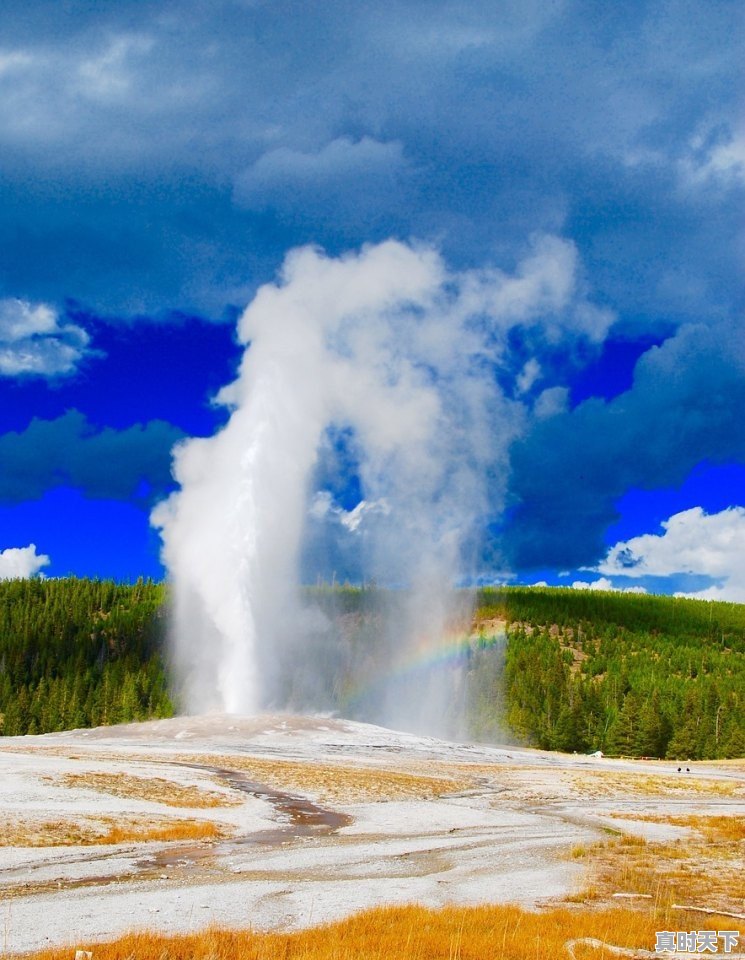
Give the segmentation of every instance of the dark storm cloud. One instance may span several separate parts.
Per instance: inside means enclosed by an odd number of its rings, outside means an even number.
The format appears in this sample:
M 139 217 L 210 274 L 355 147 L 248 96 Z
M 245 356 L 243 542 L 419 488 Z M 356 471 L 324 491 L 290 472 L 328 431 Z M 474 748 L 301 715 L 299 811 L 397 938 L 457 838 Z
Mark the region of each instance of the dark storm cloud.
M 62 317 L 66 300 L 115 319 L 150 314 L 164 326 L 182 309 L 215 319 L 247 303 L 261 282 L 271 279 L 288 248 L 316 242 L 332 253 L 391 237 L 431 240 L 453 269 L 494 265 L 510 273 L 531 248 L 531 237 L 549 234 L 575 244 L 595 304 L 616 316 L 616 340 L 647 344 L 668 340 L 641 358 L 633 388 L 614 399 L 589 399 L 571 412 L 561 412 L 582 368 L 597 361 L 598 342 L 572 350 L 550 344 L 551 320 L 517 344 L 505 360 L 510 379 L 523 383 L 516 400 L 537 411 L 534 427 L 513 451 L 512 512 L 505 539 L 515 564 L 591 564 L 602 555 L 604 530 L 615 517 L 614 502 L 630 487 L 678 483 L 697 462 L 745 458 L 735 412 L 743 394 L 743 372 L 726 318 L 741 316 L 745 136 L 739 84 L 744 54 L 743 6 L 727 0 L 583 4 L 580 1 L 265 3 L 262 0 L 7 0 L 0 37 L 0 300 L 45 304 Z M 0 437 L 0 494 L 7 502 L 35 496 L 62 482 L 82 487 L 91 495 L 131 498 L 143 480 L 162 491 L 168 485 L 173 407 L 203 402 L 205 390 L 190 368 L 210 362 L 201 339 L 185 345 L 178 377 L 167 373 L 166 349 L 152 353 L 153 385 L 163 368 L 168 405 L 151 399 L 160 388 L 132 397 L 128 374 L 116 380 L 125 416 L 152 422 L 118 431 L 93 428 L 77 413 Z M 71 405 L 92 415 L 104 365 L 92 356 L 85 379 L 67 381 Z M 123 424 L 104 395 L 102 420 Z M 618 375 L 602 396 L 611 398 L 629 382 Z
M 571 568 L 593 564 L 608 552 L 603 533 L 618 518 L 614 503 L 631 487 L 651 489 L 680 485 L 699 462 L 745 461 L 745 432 L 741 424 L 745 405 L 745 332 L 740 325 L 687 325 L 661 346 L 650 349 L 637 364 L 633 388 L 608 402 L 593 397 L 572 410 L 539 423 L 514 451 L 511 486 L 514 503 L 505 532 L 505 550 L 516 567 L 553 566 Z
M 333 250 L 393 235 L 435 238 L 456 266 L 492 258 L 509 268 L 532 231 L 563 232 L 577 242 L 597 288 L 623 313 L 635 308 L 643 290 L 646 311 L 688 315 L 734 299 L 737 274 L 737 204 L 743 176 L 734 71 L 739 70 L 742 13 L 736 4 L 675 2 L 595 6 L 571 2 L 333 4 L 162 2 L 6 4 L 0 50 L 0 146 L 3 158 L 0 215 L 0 278 L 6 295 L 55 302 L 68 295 L 116 312 L 192 306 L 219 312 L 226 302 L 241 303 L 272 272 L 289 246 L 314 240 Z M 714 260 L 712 222 L 719 242 Z
M 162 495 L 172 484 L 170 472 L 171 448 L 183 434 L 169 423 L 155 420 L 121 430 L 95 428 L 78 411 L 71 411 L 53 421 L 34 419 L 23 432 L 10 432 L 0 436 L 0 503 L 10 504 L 41 497 L 51 488 L 62 485 L 77 487 L 89 497 L 129 500 L 145 504 Z

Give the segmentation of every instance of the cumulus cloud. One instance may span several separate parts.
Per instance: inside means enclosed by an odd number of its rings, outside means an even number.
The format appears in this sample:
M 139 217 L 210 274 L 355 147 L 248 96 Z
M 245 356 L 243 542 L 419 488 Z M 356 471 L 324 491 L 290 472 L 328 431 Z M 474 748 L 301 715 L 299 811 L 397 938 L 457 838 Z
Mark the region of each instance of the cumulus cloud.
M 606 553 L 605 530 L 619 518 L 615 503 L 631 488 L 653 489 L 680 485 L 699 462 L 720 463 L 745 460 L 745 441 L 738 412 L 745 407 L 745 333 L 741 323 L 732 322 L 710 327 L 700 324 L 685 325 L 659 347 L 653 347 L 637 361 L 632 388 L 608 401 L 593 397 L 570 410 L 535 420 L 530 432 L 515 444 L 512 453 L 511 498 L 514 505 L 504 529 L 504 548 L 514 568 L 546 567 L 575 568 L 597 564 Z
M 75 138 L 88 131 L 95 115 L 118 109 L 123 121 L 157 111 L 157 97 L 150 103 L 138 102 L 146 87 L 148 68 L 152 69 L 154 61 L 149 55 L 154 45 L 153 36 L 116 28 L 86 37 L 83 42 L 39 43 L 37 37 L 29 38 L 22 44 L 0 50 L 0 81 L 4 81 L 5 97 L 0 109 L 3 125 L 2 141 L 8 146 L 70 147 L 70 155 L 52 154 L 46 162 L 65 164 L 79 157 Z M 110 150 L 118 143 L 125 149 L 126 141 L 115 136 L 113 129 L 97 142 L 91 141 L 85 145 L 94 157 L 101 149 Z
M 61 485 L 77 486 L 89 497 L 147 501 L 162 494 L 171 485 L 170 466 L 170 450 L 183 433 L 164 421 L 153 420 L 143 425 L 137 424 L 122 430 L 95 427 L 79 412 L 74 410 L 55 420 L 33 419 L 24 431 L 0 435 L 0 502 L 13 503 L 41 497 L 48 489 Z
M 329 490 L 320 490 L 315 495 L 309 509 L 309 515 L 313 520 L 326 522 L 333 521 L 338 523 L 346 530 L 352 534 L 357 534 L 366 517 L 377 514 L 388 516 L 392 510 L 386 498 L 370 501 L 362 499 L 351 510 L 346 510 L 335 502 Z
M 312 152 L 280 146 L 265 153 L 249 168 L 237 176 L 233 193 L 235 201 L 245 208 L 262 209 L 270 207 L 297 216 L 315 216 L 323 219 L 349 217 L 359 221 L 373 213 L 379 204 L 390 202 L 391 193 L 396 192 L 406 169 L 401 142 L 382 142 L 368 136 L 355 140 L 342 135 Z
M 73 374 L 88 351 L 89 336 L 83 328 L 73 323 L 62 321 L 54 308 L 42 303 L 33 304 L 23 300 L 10 298 L 0 300 L 0 376 L 11 377 L 27 376 L 49 378 Z
M 661 524 L 664 532 L 660 534 L 645 534 L 614 545 L 597 569 L 601 573 L 628 577 L 667 576 L 678 574 L 694 574 L 707 576 L 717 582 L 704 590 L 683 595 L 699 598 L 745 602 L 745 507 L 735 506 L 714 514 L 707 514 L 700 506 L 677 513 Z
M 516 389 L 519 394 L 528 393 L 540 378 L 542 373 L 540 363 L 533 357 L 528 359 L 523 367 L 516 380 Z
M 79 61 L 72 86 L 72 90 L 95 101 L 106 102 L 128 100 L 137 81 L 137 62 L 150 52 L 154 45 L 153 37 L 134 34 L 121 34 L 111 37 L 101 49 Z
M 586 581 L 576 580 L 572 582 L 571 588 L 578 590 L 603 591 L 607 591 L 627 593 L 646 594 L 647 590 L 643 586 L 620 587 L 615 586 L 611 580 L 605 577 L 601 577 L 593 581 Z
M 735 185 L 745 186 L 745 129 L 737 129 L 725 123 L 715 125 L 701 132 L 696 133 L 691 139 L 685 155 L 679 162 L 679 169 L 684 184 L 690 189 L 713 184 L 720 186 Z
M 168 0 L 140 3 L 46 5 L 43 28 L 30 20 L 21 0 L 6 0 L 0 61 L 0 139 L 4 176 L 0 191 L 0 253 L 19 267 L 35 300 L 70 295 L 95 303 L 161 302 L 165 292 L 180 307 L 245 283 L 247 261 L 258 282 L 268 277 L 288 247 L 319 240 L 335 248 L 391 235 L 435 237 L 460 264 L 480 262 L 485 249 L 503 251 L 529 231 L 557 232 L 570 222 L 601 278 L 606 301 L 638 313 L 637 297 L 667 317 L 669 300 L 657 283 L 661 272 L 689 278 L 699 294 L 678 298 L 678 309 L 701 315 L 714 276 L 718 297 L 739 295 L 741 267 L 735 241 L 741 227 L 737 207 L 724 195 L 705 218 L 678 189 L 677 163 L 698 131 L 708 129 L 713 102 L 723 117 L 738 117 L 739 13 L 733 3 L 625 5 L 609 20 L 573 0 L 552 4 L 470 1 L 466 4 L 322 5 L 287 16 L 281 4 L 183 1 L 177 19 Z M 722 142 L 705 162 L 713 169 L 737 170 L 735 147 Z M 348 214 L 339 229 L 324 215 L 324 199 Z M 61 183 L 48 217 L 49 183 Z M 629 155 L 651 157 L 643 169 L 627 162 Z M 364 216 L 350 217 L 355 202 L 362 202 Z M 703 180 L 694 195 L 710 192 Z
M 237 178 L 235 189 L 237 200 L 247 205 L 270 203 L 287 189 L 317 189 L 352 180 L 359 182 L 378 177 L 387 178 L 403 165 L 402 145 L 398 142 L 381 142 L 368 136 L 355 141 L 345 135 L 331 141 L 314 151 L 303 151 L 281 146 L 265 153 L 249 168 Z
M 498 321 L 503 328 L 520 325 L 540 324 L 542 334 L 551 343 L 557 343 L 567 332 L 582 336 L 595 343 L 602 342 L 616 318 L 612 310 L 597 306 L 588 299 L 589 289 L 584 280 L 579 254 L 576 245 L 566 238 L 547 234 L 536 234 L 531 239 L 530 248 L 511 273 L 492 267 L 472 270 L 466 276 L 463 286 L 463 309 L 472 312 L 482 312 Z M 537 378 L 541 367 L 529 360 L 522 373 L 527 390 Z
M 569 392 L 568 388 L 560 386 L 556 386 L 547 389 L 541 392 L 536 399 L 533 409 L 534 414 L 537 419 L 543 419 L 554 416 L 560 413 L 564 413 L 568 409 Z
M 33 576 L 50 563 L 50 558 L 46 555 L 36 553 L 36 544 L 30 544 L 24 548 L 8 548 L 0 551 L 0 580 L 18 579 L 26 579 Z

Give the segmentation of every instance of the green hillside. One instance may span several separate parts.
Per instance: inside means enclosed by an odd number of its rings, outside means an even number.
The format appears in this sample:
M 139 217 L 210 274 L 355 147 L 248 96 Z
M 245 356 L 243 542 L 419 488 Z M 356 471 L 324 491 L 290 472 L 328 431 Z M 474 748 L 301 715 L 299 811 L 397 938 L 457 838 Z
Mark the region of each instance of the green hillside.
M 476 739 L 530 744 L 551 749 L 687 759 L 745 756 L 745 606 L 642 595 L 518 587 L 480 590 L 475 597 L 475 629 L 446 667 L 462 676 L 454 715 L 465 706 L 464 735 Z M 165 585 L 140 581 L 132 585 L 70 578 L 63 580 L 21 580 L 0 582 L 0 733 L 6 736 L 169 716 L 174 710 L 164 670 Z M 322 666 L 323 680 L 303 699 L 301 666 L 287 668 L 287 702 L 301 709 L 334 709 L 356 719 L 377 719 L 369 693 L 386 671 L 405 597 L 382 590 L 345 587 L 308 589 L 306 599 L 325 610 L 329 630 L 310 639 L 313 664 Z M 495 628 L 501 620 L 507 624 L 504 633 Z
M 695 759 L 732 757 L 745 755 L 745 606 L 658 596 L 533 588 L 482 591 L 479 598 L 479 617 L 501 617 L 508 621 L 504 685 L 505 721 L 518 740 L 551 749 L 587 751 L 600 749 L 610 754 Z
M 0 715 L 3 735 L 48 732 L 72 728 L 130 721 L 170 715 L 174 711 L 167 692 L 161 652 L 164 623 L 164 586 L 139 580 L 134 586 L 72 578 L 61 580 L 17 580 L 0 582 Z

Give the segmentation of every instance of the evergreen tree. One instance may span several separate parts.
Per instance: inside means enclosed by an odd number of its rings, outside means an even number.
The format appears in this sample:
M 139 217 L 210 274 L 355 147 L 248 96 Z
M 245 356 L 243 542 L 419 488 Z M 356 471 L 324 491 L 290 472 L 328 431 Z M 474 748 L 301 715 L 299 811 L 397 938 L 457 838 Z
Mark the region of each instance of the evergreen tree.
M 165 594 L 163 586 L 142 580 L 133 585 L 70 578 L 66 580 L 17 580 L 0 582 L 0 733 L 5 736 L 58 730 L 124 719 L 172 715 L 173 709 L 168 693 L 161 655 Z

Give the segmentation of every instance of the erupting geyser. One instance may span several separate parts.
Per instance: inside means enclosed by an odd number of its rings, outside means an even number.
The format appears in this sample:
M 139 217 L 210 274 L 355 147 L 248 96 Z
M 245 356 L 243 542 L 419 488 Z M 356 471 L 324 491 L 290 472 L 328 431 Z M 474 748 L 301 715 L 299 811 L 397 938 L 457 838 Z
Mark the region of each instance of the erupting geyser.
M 411 643 L 438 645 L 451 610 L 452 588 L 458 576 L 471 572 L 480 555 L 479 530 L 500 505 L 506 449 L 525 415 L 522 403 L 507 399 L 496 384 L 508 328 L 557 305 L 565 312 L 573 297 L 574 249 L 566 241 L 543 237 L 512 278 L 497 270 L 450 274 L 435 250 L 389 241 L 334 260 L 311 247 L 289 253 L 277 283 L 263 286 L 240 320 L 238 333 L 246 347 L 238 378 L 216 398 L 231 410 L 227 424 L 213 437 L 186 440 L 175 449 L 174 472 L 181 489 L 156 508 L 152 521 L 163 531 L 163 556 L 172 582 L 174 658 L 189 709 L 240 712 L 282 706 L 282 671 L 290 653 L 306 672 L 320 669 L 301 637 L 309 618 L 299 596 L 301 548 L 309 519 L 330 521 L 363 552 L 366 576 L 407 589 L 390 648 L 393 659 L 407 657 Z M 328 490 L 313 489 L 334 429 L 348 436 L 364 501 L 346 512 Z M 432 726 L 442 711 L 437 699 L 448 692 L 431 687 L 390 701 L 389 720 L 402 726 Z

